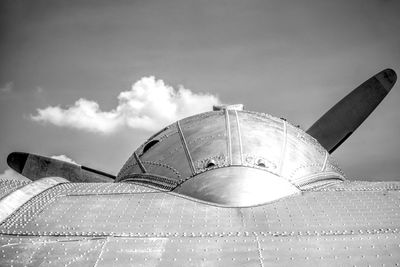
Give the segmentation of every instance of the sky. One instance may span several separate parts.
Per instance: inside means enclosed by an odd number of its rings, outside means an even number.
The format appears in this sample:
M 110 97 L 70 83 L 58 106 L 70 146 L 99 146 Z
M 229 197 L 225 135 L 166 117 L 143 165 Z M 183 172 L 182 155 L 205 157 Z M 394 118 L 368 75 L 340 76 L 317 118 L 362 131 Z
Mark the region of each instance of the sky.
M 156 131 L 178 119 L 197 113 L 211 110 L 213 104 L 244 104 L 246 110 L 258 111 L 285 118 L 305 130 L 339 100 L 363 82 L 385 68 L 392 68 L 400 75 L 400 2 L 395 0 L 338 0 L 334 1 L 310 0 L 289 1 L 285 0 L 217 0 L 121 1 L 83 0 L 53 1 L 3 0 L 0 5 L 0 173 L 10 174 L 6 164 L 6 156 L 13 151 L 23 151 L 42 155 L 63 157 L 83 165 L 116 174 L 126 160 L 137 147 Z M 349 179 L 376 180 L 400 180 L 400 122 L 399 118 L 400 86 L 396 84 L 388 96 L 364 123 L 333 155 Z

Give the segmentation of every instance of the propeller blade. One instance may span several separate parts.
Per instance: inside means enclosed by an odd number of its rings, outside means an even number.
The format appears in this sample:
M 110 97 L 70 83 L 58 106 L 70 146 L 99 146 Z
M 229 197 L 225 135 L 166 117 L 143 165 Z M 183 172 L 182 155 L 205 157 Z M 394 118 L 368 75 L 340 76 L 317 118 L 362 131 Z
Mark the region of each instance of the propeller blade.
M 7 164 L 13 169 L 24 176 L 32 180 L 37 180 L 44 177 L 55 176 L 64 178 L 72 182 L 87 182 L 91 183 L 100 182 L 114 182 L 116 176 L 100 171 L 83 166 L 59 160 L 51 158 L 23 152 L 13 152 L 8 155 L 7 160 Z
M 372 112 L 390 91 L 397 79 L 395 71 L 391 69 L 387 69 L 382 71 L 366 81 L 351 92 L 328 111 L 307 130 L 307 133 L 317 139 L 321 145 L 331 153 L 337 149 L 361 124 Z

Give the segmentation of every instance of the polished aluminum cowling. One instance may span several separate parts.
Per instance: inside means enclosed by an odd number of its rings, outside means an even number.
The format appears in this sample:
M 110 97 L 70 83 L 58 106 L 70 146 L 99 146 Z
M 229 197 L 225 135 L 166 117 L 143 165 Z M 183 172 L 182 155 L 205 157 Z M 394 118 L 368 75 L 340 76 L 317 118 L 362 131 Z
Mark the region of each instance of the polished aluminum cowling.
M 167 127 L 151 137 L 141 146 L 137 149 L 124 165 L 117 177 L 116 182 L 128 181 L 147 185 L 172 192 L 183 196 L 214 205 L 232 207 L 243 207 L 264 204 L 288 196 L 318 187 L 327 186 L 344 180 L 344 175 L 334 162 L 328 152 L 313 138 L 300 129 L 284 120 L 265 114 L 226 108 L 220 108 L 215 111 L 204 113 L 183 119 Z

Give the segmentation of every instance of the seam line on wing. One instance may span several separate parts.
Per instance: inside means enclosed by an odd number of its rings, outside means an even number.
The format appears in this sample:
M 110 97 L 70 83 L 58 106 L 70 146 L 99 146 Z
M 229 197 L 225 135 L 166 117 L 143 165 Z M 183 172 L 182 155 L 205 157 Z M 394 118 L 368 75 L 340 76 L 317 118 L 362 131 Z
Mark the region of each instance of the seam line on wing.
M 253 232 L 253 234 L 257 243 L 257 247 L 258 253 L 260 264 L 261 267 L 264 267 L 263 261 L 264 261 L 262 254 L 260 241 L 259 240 L 258 236 L 256 232 Z
M 101 250 L 98 257 L 97 258 L 96 263 L 95 261 L 94 267 L 97 267 L 100 259 L 101 259 L 102 256 L 107 243 L 108 243 L 109 239 L 109 237 L 107 237 L 102 245 Z

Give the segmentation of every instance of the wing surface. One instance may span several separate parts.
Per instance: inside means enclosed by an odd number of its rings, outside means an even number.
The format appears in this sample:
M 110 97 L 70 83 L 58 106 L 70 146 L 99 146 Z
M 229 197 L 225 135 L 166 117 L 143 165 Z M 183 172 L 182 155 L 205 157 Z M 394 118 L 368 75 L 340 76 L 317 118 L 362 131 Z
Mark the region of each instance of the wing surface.
M 332 265 L 337 266 L 350 265 L 394 265 L 400 262 L 399 246 L 400 232 L 400 183 L 345 182 L 327 189 L 310 191 L 265 205 L 248 208 L 224 208 L 212 206 L 186 199 L 169 192 L 165 192 L 129 183 L 63 183 L 55 185 L 29 200 L 0 224 L 0 245 L 1 249 L 0 266 L 23 265 L 29 266 L 50 265 L 107 266 L 113 265 L 122 266 L 188 266 L 192 265 L 253 266 L 289 266 Z

